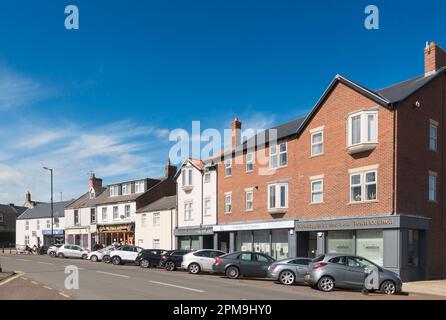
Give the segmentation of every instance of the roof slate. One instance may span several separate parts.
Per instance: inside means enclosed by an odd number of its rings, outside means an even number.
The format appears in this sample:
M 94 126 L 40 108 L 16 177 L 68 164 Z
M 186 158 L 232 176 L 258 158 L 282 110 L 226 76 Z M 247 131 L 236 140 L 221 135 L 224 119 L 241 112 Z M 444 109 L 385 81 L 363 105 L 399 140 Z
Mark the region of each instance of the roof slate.
M 141 208 L 137 210 L 137 213 L 146 212 L 159 211 L 163 210 L 167 210 L 176 208 L 176 196 L 170 196 L 168 197 L 164 197 Z
M 28 219 L 47 218 L 51 217 L 51 203 L 38 203 L 34 208 L 30 208 L 23 212 L 17 219 L 20 220 Z M 69 201 L 55 202 L 54 201 L 53 206 L 54 217 L 64 217 L 64 208 L 72 202 L 72 200 Z

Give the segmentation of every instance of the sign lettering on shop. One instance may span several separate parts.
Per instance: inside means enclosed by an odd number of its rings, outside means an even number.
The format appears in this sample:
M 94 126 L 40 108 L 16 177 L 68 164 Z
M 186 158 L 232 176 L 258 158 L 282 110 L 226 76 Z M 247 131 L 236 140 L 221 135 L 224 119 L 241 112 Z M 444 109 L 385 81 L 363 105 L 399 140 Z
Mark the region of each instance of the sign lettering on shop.
M 319 222 L 297 223 L 296 228 L 300 230 L 321 230 L 340 229 L 344 229 L 366 227 L 388 226 L 392 226 L 394 224 L 394 220 L 391 218 L 383 218 L 381 219 L 365 219 L 337 221 L 323 222 Z
M 100 226 L 99 228 L 99 232 L 110 232 L 123 231 L 123 232 L 130 231 L 128 232 L 132 231 L 132 226 L 130 225 L 120 225 L 116 226 Z

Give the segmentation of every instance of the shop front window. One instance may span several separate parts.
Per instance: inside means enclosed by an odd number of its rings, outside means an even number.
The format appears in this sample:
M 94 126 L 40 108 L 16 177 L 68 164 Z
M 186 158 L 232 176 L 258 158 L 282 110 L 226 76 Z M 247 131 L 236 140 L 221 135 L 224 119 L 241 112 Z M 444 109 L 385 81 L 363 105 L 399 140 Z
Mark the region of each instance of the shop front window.
M 272 245 L 271 256 L 276 259 L 278 260 L 283 259 L 288 257 L 288 253 L 289 249 L 288 244 L 288 230 L 286 229 L 282 229 L 280 230 L 272 230 Z
M 335 253 L 354 254 L 353 231 L 329 231 L 327 237 L 327 243 L 328 253 Z
M 375 263 L 381 266 L 383 265 L 383 230 L 358 230 L 356 233 L 356 254 L 370 260 Z
M 252 232 L 250 231 L 238 231 L 236 237 L 236 242 L 237 250 L 242 251 L 251 251 L 253 250 L 252 241 Z
M 266 254 L 271 255 L 270 234 L 270 230 L 256 230 L 253 232 L 254 240 L 254 251 Z
M 408 230 L 408 262 L 407 260 L 408 267 L 418 267 L 419 263 L 419 231 L 417 230 Z

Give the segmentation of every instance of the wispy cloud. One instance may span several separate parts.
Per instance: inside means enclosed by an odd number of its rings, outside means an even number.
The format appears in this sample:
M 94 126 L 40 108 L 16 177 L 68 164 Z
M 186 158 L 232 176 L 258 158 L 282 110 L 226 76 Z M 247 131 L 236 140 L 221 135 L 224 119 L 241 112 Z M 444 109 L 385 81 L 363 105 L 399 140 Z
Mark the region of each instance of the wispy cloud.
M 45 98 L 51 95 L 54 91 L 50 87 L 30 78 L 16 72 L 5 66 L 0 65 L 0 111 L 32 104 L 37 101 Z
M 53 167 L 55 174 L 55 192 L 63 192 L 65 199 L 77 197 L 86 191 L 88 172 L 93 171 L 107 183 L 111 183 L 118 179 L 128 179 L 158 176 L 162 173 L 160 163 L 167 159 L 169 146 L 167 129 L 147 126 L 142 126 L 130 121 L 120 121 L 101 126 L 92 127 L 80 125 L 75 123 L 66 123 L 62 126 L 49 129 L 46 123 L 33 121 L 32 124 L 23 123 L 21 132 L 16 135 L 3 136 L 0 131 L 0 140 L 8 141 L 2 149 L 0 168 L 0 203 L 9 202 L 22 203 L 24 192 L 30 190 L 34 197 L 42 201 L 48 200 L 49 180 L 47 174 L 42 170 L 42 166 Z

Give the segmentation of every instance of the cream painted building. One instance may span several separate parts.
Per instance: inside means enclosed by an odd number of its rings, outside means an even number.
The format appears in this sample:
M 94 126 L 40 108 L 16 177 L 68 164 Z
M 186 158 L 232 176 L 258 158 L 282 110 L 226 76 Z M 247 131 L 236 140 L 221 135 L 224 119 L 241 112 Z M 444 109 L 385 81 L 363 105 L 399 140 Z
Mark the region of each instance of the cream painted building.
M 142 208 L 137 210 L 135 222 L 135 244 L 146 249 L 161 249 L 170 250 L 175 249 L 175 241 L 174 230 L 176 226 L 176 196 L 168 196 L 160 199 Z

